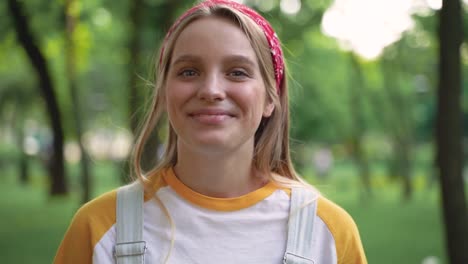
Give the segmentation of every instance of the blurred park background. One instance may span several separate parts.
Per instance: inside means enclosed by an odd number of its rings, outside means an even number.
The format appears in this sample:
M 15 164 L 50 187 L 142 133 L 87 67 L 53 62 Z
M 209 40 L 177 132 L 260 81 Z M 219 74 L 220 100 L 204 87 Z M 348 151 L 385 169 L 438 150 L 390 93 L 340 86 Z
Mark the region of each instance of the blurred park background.
M 444 24 L 441 14 L 442 0 L 243 0 L 264 15 L 273 25 L 281 39 L 288 64 L 292 114 L 293 155 L 299 172 L 326 195 L 348 210 L 358 224 L 369 263 L 433 264 L 450 263 L 448 241 L 468 251 L 468 245 L 446 235 L 449 226 L 465 226 L 468 178 L 468 31 L 468 0 L 444 1 L 458 4 L 446 17 L 455 19 L 453 24 Z M 167 28 L 194 1 L 152 0 L 0 0 L 0 254 L 2 263 L 50 263 L 75 210 L 83 203 L 126 182 L 128 173 L 126 162 L 138 124 L 148 103 L 156 52 Z M 151 164 L 166 134 L 162 128 L 154 137 L 143 164 Z M 456 68 L 443 68 L 440 54 L 443 48 L 453 55 L 447 62 Z M 441 39 L 459 39 L 459 52 L 441 44 Z M 450 205 L 458 205 L 458 214 L 443 214 Z M 441 193 L 441 181 L 445 176 L 451 184 Z M 444 159 L 453 169 L 443 170 Z M 455 111 L 446 113 L 440 104 Z M 443 25 L 445 34 L 438 31 Z

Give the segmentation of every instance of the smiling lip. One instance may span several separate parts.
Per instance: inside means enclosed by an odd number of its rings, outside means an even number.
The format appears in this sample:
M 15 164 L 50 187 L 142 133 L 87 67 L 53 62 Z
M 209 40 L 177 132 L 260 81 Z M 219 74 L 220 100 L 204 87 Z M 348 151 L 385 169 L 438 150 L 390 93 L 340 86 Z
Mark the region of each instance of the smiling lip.
M 200 109 L 189 113 L 189 116 L 193 119 L 201 123 L 206 124 L 213 125 L 220 124 L 225 121 L 234 117 L 235 116 L 228 111 L 219 109 Z

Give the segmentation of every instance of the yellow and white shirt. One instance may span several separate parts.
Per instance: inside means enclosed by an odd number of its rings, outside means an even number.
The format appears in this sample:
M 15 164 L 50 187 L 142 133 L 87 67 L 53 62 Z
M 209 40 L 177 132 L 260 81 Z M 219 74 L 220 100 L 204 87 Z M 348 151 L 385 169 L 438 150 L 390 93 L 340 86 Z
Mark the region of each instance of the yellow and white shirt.
M 154 195 L 157 195 L 167 209 L 175 224 L 174 247 L 168 260 L 170 264 L 212 263 L 221 264 L 239 263 L 248 264 L 281 264 L 286 247 L 288 219 L 290 203 L 290 190 L 279 187 L 272 182 L 257 190 L 237 198 L 213 198 L 194 192 L 178 180 L 171 168 L 153 178 Z M 116 189 L 101 196 L 86 204 L 78 210 L 62 242 L 55 258 L 54 264 L 87 263 L 114 264 L 113 251 L 116 242 Z M 314 223 L 313 248 L 310 249 L 317 264 L 348 263 L 356 264 L 367 263 L 357 228 L 353 220 L 344 210 L 323 197 L 318 197 L 317 216 Z M 145 257 L 145 263 L 162 263 L 170 249 L 171 239 L 171 227 L 167 217 L 153 196 L 145 194 L 143 238 L 148 248 Z

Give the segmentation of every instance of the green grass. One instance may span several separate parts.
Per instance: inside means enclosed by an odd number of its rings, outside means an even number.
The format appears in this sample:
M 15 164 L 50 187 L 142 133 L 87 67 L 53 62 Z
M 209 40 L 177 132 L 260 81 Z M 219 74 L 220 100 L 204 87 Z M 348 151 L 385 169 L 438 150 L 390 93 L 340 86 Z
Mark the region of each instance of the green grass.
M 31 170 L 33 172 L 29 186 L 19 186 L 11 167 L 3 168 L 0 180 L 0 249 L 1 263 L 52 263 L 56 251 L 73 215 L 80 205 L 78 182 L 78 174 L 75 166 L 68 167 L 70 185 L 72 188 L 71 195 L 67 197 L 49 198 L 42 167 L 33 162 Z M 95 175 L 93 197 L 116 187 L 118 183 L 118 177 L 119 170 L 114 168 L 113 164 L 94 164 L 93 171 Z
M 0 186 L 0 206 L 2 213 L 0 220 L 0 254 L 2 257 L 2 263 L 51 263 L 55 251 L 57 246 L 60 242 L 61 238 L 76 207 L 69 200 L 61 199 L 48 200 L 45 194 L 37 189 L 31 188 L 21 188 L 17 186 L 7 185 Z
M 437 256 L 444 263 L 443 237 L 437 189 L 419 188 L 411 201 L 405 202 L 401 199 L 400 190 L 397 185 L 385 182 L 376 185 L 373 198 L 364 200 L 356 190 L 356 182 L 352 175 L 343 176 L 334 175 L 330 181 L 318 184 L 326 195 L 346 209 L 354 218 L 359 228 L 369 263 L 388 264 L 420 264 L 426 256 Z M 4 170 L 6 177 L 0 178 L 0 255 L 3 263 L 51 263 L 61 239 L 79 203 L 77 190 L 70 197 L 49 199 L 44 184 L 44 180 L 38 168 L 31 184 L 26 187 L 19 186 L 13 177 L 13 171 Z M 98 175 L 95 180 L 96 188 L 94 196 L 101 192 L 115 188 L 118 171 L 109 165 L 95 167 L 94 172 Z M 71 168 L 72 186 L 77 186 L 77 174 Z
M 410 201 L 404 202 L 390 190 L 381 190 L 374 198 L 367 201 L 361 201 L 357 199 L 352 200 L 341 198 L 334 199 L 340 204 L 352 215 L 358 226 L 369 263 L 422 263 L 423 259 L 429 256 L 436 256 L 444 264 L 445 258 L 443 247 L 443 242 L 442 227 L 440 219 L 440 214 L 436 197 L 431 193 L 420 193 Z
M 421 264 L 426 257 L 434 256 L 439 260 L 439 264 L 447 262 L 444 249 L 444 240 L 439 199 L 439 190 L 436 184 L 431 186 L 424 175 L 416 173 L 412 181 L 414 190 L 413 196 L 410 201 L 403 200 L 401 184 L 396 180 L 389 179 L 380 168 L 375 168 L 371 179 L 372 187 L 372 197 L 366 198 L 359 190 L 360 182 L 352 165 L 342 164 L 333 168 L 326 183 L 314 181 L 315 177 L 309 176 L 311 182 L 319 188 L 324 194 L 347 210 L 352 216 L 358 226 L 369 263 L 379 263 Z

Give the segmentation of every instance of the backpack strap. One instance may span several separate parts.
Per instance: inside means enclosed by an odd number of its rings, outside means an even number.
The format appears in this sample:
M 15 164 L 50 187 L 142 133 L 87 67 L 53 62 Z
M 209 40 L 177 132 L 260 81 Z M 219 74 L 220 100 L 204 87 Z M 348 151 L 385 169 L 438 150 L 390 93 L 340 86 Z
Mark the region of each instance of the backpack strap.
M 291 193 L 291 199 L 290 212 L 288 224 L 288 234 L 286 252 L 283 261 L 284 264 L 313 264 L 315 263 L 312 257 L 312 242 L 314 221 L 316 216 L 317 200 L 317 196 L 313 191 L 306 188 L 292 188 Z
M 136 181 L 131 184 L 119 188 L 117 192 L 116 221 L 116 230 L 117 242 L 114 248 L 114 257 L 117 264 L 143 264 L 146 247 L 146 243 L 143 239 L 143 205 L 144 201 L 142 184 L 138 181 Z

